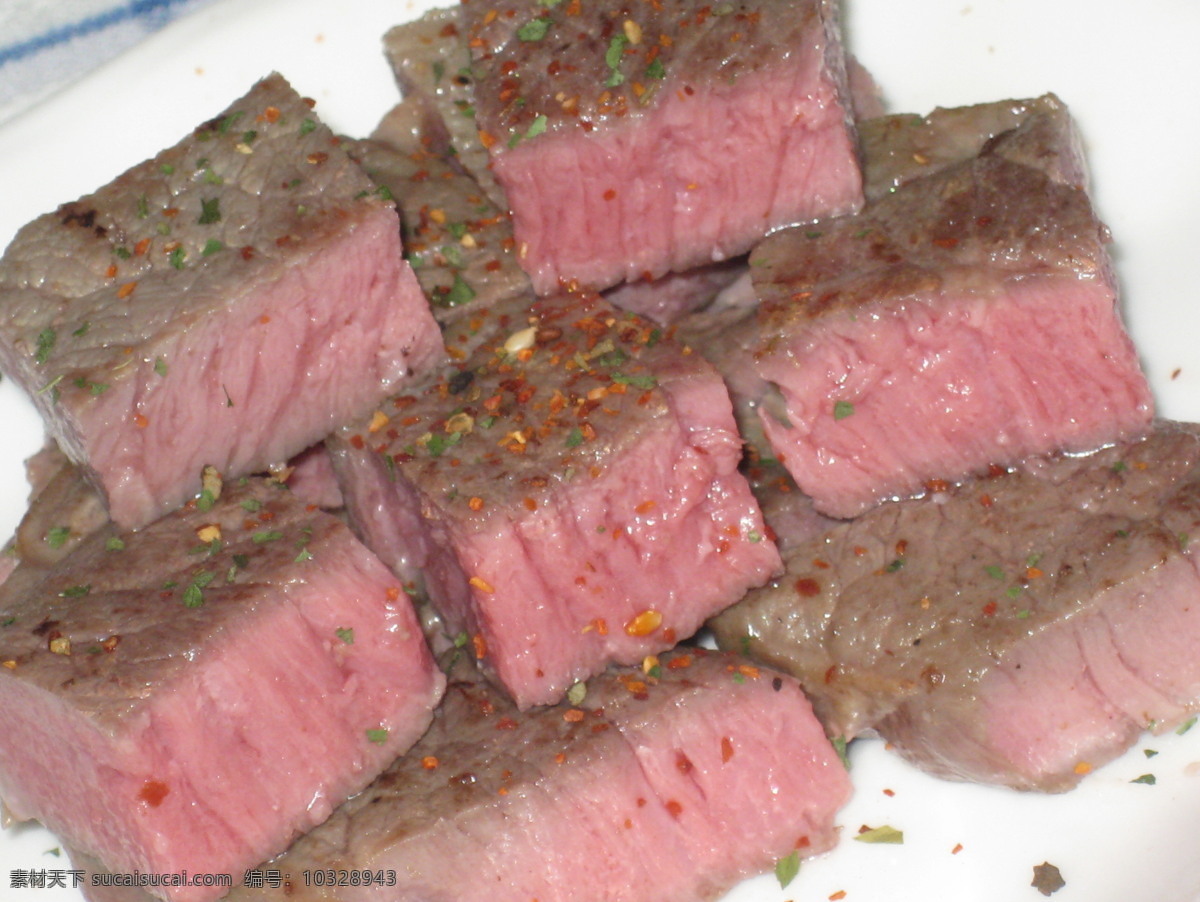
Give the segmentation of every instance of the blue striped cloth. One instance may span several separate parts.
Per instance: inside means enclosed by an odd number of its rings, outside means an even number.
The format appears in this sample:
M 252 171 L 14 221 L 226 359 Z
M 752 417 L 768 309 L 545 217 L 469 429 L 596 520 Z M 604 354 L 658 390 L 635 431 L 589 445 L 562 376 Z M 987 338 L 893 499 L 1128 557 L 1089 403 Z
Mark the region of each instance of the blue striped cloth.
M 44 0 L 0 0 L 0 124 L 87 73 L 97 66 L 127 49 L 171 21 L 212 1 L 210 0 Z

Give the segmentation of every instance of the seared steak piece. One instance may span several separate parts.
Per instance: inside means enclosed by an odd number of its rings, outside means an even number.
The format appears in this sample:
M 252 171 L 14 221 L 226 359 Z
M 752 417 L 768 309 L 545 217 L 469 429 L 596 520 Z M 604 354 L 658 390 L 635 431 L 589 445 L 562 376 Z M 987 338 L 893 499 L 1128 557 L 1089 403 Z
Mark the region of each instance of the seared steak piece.
M 1086 162 L 1075 123 L 1064 103 L 1051 93 L 1034 99 L 1008 100 L 955 108 L 938 108 L 924 116 L 901 114 L 859 120 L 858 128 L 863 154 L 864 192 L 872 201 L 915 179 L 925 177 L 979 155 L 986 149 L 999 156 L 1043 170 L 1054 181 L 1086 189 L 1088 180 Z
M 19 523 L 14 538 L 12 555 L 25 564 L 44 567 L 52 565 L 70 553 L 85 537 L 106 524 L 109 520 L 102 498 L 77 467 L 68 460 L 52 441 L 26 461 L 26 472 L 30 484 L 29 507 Z
M 0 366 L 29 392 L 65 453 L 88 469 L 118 524 L 133 529 L 176 507 L 200 490 L 200 472 L 208 464 L 233 477 L 283 462 L 343 423 L 372 408 L 387 392 L 442 358 L 441 336 L 401 252 L 395 211 L 303 100 L 275 74 L 180 143 L 135 167 L 96 193 L 64 205 L 23 228 L 0 262 Z
M 617 311 L 594 295 L 561 295 L 504 313 L 501 306 L 488 311 L 487 339 L 462 366 L 415 394 L 397 395 L 368 420 L 334 434 L 329 443 L 352 521 L 370 547 L 407 579 L 420 575 L 453 634 L 468 635 L 484 669 L 510 692 L 521 707 L 557 701 L 572 684 L 599 671 L 609 662 L 633 663 L 692 634 L 707 618 L 777 571 L 779 560 L 745 480 L 736 470 L 742 452 L 721 378 L 697 355 L 685 353 L 649 322 Z
M 131 534 L 108 525 L 82 541 L 73 553 L 49 569 L 20 566 L 0 587 L 0 796 L 15 817 L 38 819 L 69 843 L 95 855 L 116 871 L 152 873 L 235 873 L 283 850 L 296 836 L 320 822 L 343 800 L 361 789 L 424 732 L 445 683 L 424 642 L 412 606 L 393 575 L 333 515 L 311 510 L 278 484 L 252 479 L 226 486 L 212 506 L 215 482 L 199 502 Z M 180 887 L 164 890 L 172 900 L 202 900 L 221 894 L 218 888 Z
M 500 15 L 487 0 L 467 0 L 460 9 L 462 36 L 471 52 L 475 117 L 494 172 L 512 211 L 519 259 L 541 294 L 568 282 L 599 289 L 624 281 L 659 277 L 742 254 L 772 228 L 859 208 L 861 185 L 836 8 L 829 0 L 791 0 L 763 5 L 737 2 L 716 7 L 691 0 L 669 0 L 635 9 L 616 3 L 546 5 L 536 0 L 520 0 Z
M 665 326 L 676 322 L 688 314 L 706 307 L 713 303 L 717 296 L 746 272 L 746 256 L 667 275 L 655 280 L 641 280 L 622 283 L 604 292 L 605 299 L 620 309 L 632 312 Z
M 420 103 L 439 124 L 437 152 L 451 152 L 495 204 L 507 209 L 507 201 L 490 168 L 488 151 L 481 142 L 475 115 L 475 84 L 478 76 L 461 30 L 458 8 L 433 9 L 418 19 L 395 26 L 384 35 L 384 50 L 405 100 Z
M 452 681 L 428 734 L 369 787 L 280 857 L 257 868 L 266 886 L 235 888 L 229 902 L 436 900 L 440 902 L 490 902 L 495 899 L 592 900 L 601 898 L 653 902 L 690 902 L 717 898 L 741 878 L 767 869 L 796 850 L 802 858 L 830 849 L 838 838 L 832 819 L 851 793 L 847 775 L 795 681 L 730 656 L 696 650 L 665 655 L 649 669 L 613 670 L 591 680 L 581 701 L 523 712 L 483 682 Z M 354 886 L 328 887 L 313 879 L 342 871 L 368 875 Z
M 1028 460 L 1011 470 L 912 500 L 883 504 L 856 519 L 794 544 L 781 539 L 788 573 L 714 619 L 717 641 L 798 676 L 831 734 L 851 737 L 873 727 L 914 764 L 941 776 L 1050 791 L 1069 789 L 1088 771 L 1120 755 L 1147 728 L 1162 732 L 1200 708 L 1200 663 L 1192 650 L 1200 636 L 1200 580 L 1193 538 L 1200 527 L 1200 426 L 1162 423 L 1149 435 L 1083 456 L 1063 455 Z
M 766 438 L 800 485 L 827 515 L 849 518 L 885 498 L 919 493 L 930 480 L 957 480 L 972 472 L 1058 449 L 1081 451 L 1146 430 L 1152 415 L 1151 394 L 1117 310 L 1116 283 L 1107 251 L 1108 231 L 1097 219 L 1084 189 L 1058 180 L 1064 158 L 1057 137 L 1046 148 L 1051 173 L 1009 158 L 1040 159 L 1019 141 L 1020 155 L 1001 136 L 988 142 L 978 156 L 909 182 L 856 215 L 776 232 L 751 254 L 751 277 L 759 300 L 755 341 L 745 344 L 739 360 L 761 379 L 758 398 L 780 394 L 780 410 L 759 410 Z
M 491 202 L 475 180 L 439 150 L 437 142 L 429 139 L 428 119 L 418 102 L 404 101 L 387 115 L 369 140 L 347 142 L 348 153 L 396 200 L 400 212 L 405 254 L 431 304 L 435 319 L 445 328 L 515 295 L 529 297 L 530 281 L 516 261 L 511 222 L 507 212 Z M 462 361 L 471 349 L 456 341 L 446 348 L 451 360 Z M 466 340 L 471 329 L 456 330 L 455 337 Z

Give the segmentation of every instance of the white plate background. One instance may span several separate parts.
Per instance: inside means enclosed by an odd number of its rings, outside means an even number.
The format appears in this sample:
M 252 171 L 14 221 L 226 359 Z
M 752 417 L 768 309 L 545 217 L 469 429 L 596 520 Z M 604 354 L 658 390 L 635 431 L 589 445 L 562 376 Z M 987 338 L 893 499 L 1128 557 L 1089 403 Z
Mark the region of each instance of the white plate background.
M 1200 306 L 1195 293 L 1200 187 L 1200 6 L 1192 0 L 908 0 L 846 0 L 847 45 L 877 76 L 891 111 L 925 112 L 930 108 L 1055 92 L 1071 106 L 1086 140 L 1097 206 L 1112 229 L 1126 316 L 1165 417 L 1200 420 Z M 836 852 L 806 864 L 786 891 L 770 875 L 746 882 L 724 902 L 821 902 L 843 891 L 846 902 L 1019 902 L 1044 898 L 1030 885 L 1034 866 L 1048 860 L 1059 867 L 1067 883 L 1054 902 L 1198 902 L 1200 893 L 1200 727 L 1185 736 L 1146 737 L 1124 758 L 1090 776 L 1070 795 L 1046 797 L 935 781 L 900 764 L 876 741 L 852 746 L 855 798 L 839 817 L 845 838 Z M 379 45 L 387 27 L 422 12 L 427 3 L 379 0 L 220 0 L 0 128 L 0 244 L 27 220 L 104 183 L 215 114 L 273 68 L 318 102 L 317 112 L 339 132 L 364 136 L 398 97 Z M 6 379 L 0 383 L 0 539 L 10 534 L 25 506 L 23 462 L 41 443 L 41 426 L 28 403 Z M 79 902 L 79 891 L 11 888 L 11 870 L 69 868 L 52 836 L 35 825 L 0 831 L 0 898 L 8 902 Z M 872 846 L 850 840 L 861 825 L 902 828 L 904 845 Z M 1129 782 L 1147 772 L 1158 778 L 1154 786 Z

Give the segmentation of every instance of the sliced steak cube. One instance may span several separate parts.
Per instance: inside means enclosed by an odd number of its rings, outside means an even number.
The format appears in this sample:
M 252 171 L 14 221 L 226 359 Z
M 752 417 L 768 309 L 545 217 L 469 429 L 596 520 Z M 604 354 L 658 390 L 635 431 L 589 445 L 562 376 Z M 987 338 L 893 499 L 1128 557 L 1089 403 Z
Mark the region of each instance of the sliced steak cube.
M 1200 571 L 1190 538 L 1200 526 L 1200 426 L 1162 423 L 1148 436 L 1082 456 L 1060 455 L 1026 461 L 1014 469 L 917 499 L 880 505 L 857 519 L 793 543 L 780 538 L 788 572 L 714 619 L 719 644 L 745 651 L 800 678 L 830 734 L 851 737 L 872 728 L 915 764 L 940 776 L 1051 791 L 1069 789 L 1088 772 L 1123 753 L 1146 728 L 1164 732 L 1200 708 L 1200 665 L 1192 651 L 1200 635 Z
M 36 818 L 68 842 L 125 873 L 235 873 L 283 850 L 295 837 L 325 819 L 336 805 L 363 787 L 425 731 L 445 683 L 427 648 L 411 604 L 392 573 L 332 515 L 310 509 L 277 484 L 253 478 L 226 488 L 211 508 L 206 499 L 132 534 L 108 526 L 85 538 L 69 556 L 48 569 L 19 566 L 0 589 L 0 798 L 15 817 Z M 162 890 L 176 900 L 212 899 L 220 888 L 180 887 Z
M 451 152 L 495 204 L 507 209 L 507 201 L 490 168 L 488 152 L 481 141 L 475 115 L 475 86 L 478 75 L 472 64 L 471 55 L 462 34 L 458 8 L 452 7 L 432 10 L 416 20 L 395 26 L 384 35 L 384 50 L 405 100 L 419 102 L 441 125 L 439 146 L 434 150 Z
M 352 521 L 369 546 L 406 578 L 420 576 L 453 633 L 470 637 L 483 666 L 523 707 L 557 701 L 568 687 L 612 662 L 633 663 L 690 635 L 710 616 L 768 578 L 780 563 L 744 477 L 736 471 L 742 453 L 724 385 L 699 355 L 686 354 L 644 319 L 618 312 L 594 295 L 561 295 L 518 309 L 461 367 L 417 394 L 396 396 L 368 421 L 335 433 L 329 443 Z M 507 320 L 494 308 L 496 326 Z
M 281 463 L 373 406 L 412 374 L 442 360 L 440 336 L 418 284 L 401 255 L 396 213 L 302 98 L 274 74 L 180 143 L 130 170 L 95 193 L 65 205 L 22 228 L 0 263 L 0 366 L 29 392 L 65 453 L 88 470 L 118 525 L 140 527 L 197 494 L 202 467 L 211 464 L 231 478 Z
M 434 317 L 444 328 L 515 295 L 528 296 L 531 283 L 516 261 L 511 222 L 506 210 L 492 203 L 477 182 L 427 138 L 426 118 L 416 103 L 404 102 L 385 116 L 370 140 L 347 142 L 347 151 L 396 201 L 400 212 L 405 253 L 432 306 Z M 452 342 L 447 351 L 453 360 L 463 360 L 469 349 Z
M 1051 93 L 1034 99 L 1001 101 L 955 108 L 938 108 L 925 116 L 901 114 L 859 120 L 858 130 L 863 152 L 864 191 L 871 201 L 894 191 L 903 184 L 968 160 L 987 150 L 1014 161 L 1040 169 L 1055 181 L 1086 189 L 1088 181 L 1087 166 L 1077 128 L 1065 104 Z
M 799 484 L 829 516 L 851 517 L 882 499 L 919 493 L 929 480 L 950 480 L 1054 449 L 1082 451 L 1146 430 L 1153 414 L 1151 394 L 1116 306 L 1117 285 L 1106 248 L 1108 231 L 1096 218 L 1085 190 L 1007 158 L 997 138 L 976 157 L 906 184 L 854 216 L 776 232 L 756 248 L 751 259 L 751 277 L 758 297 L 757 340 L 748 344 L 742 358 L 760 380 L 761 397 L 778 391 L 782 410 L 760 412 L 766 437 Z M 1049 155 L 1057 170 L 1060 154 Z
M 677 273 L 672 273 L 655 280 L 641 280 L 622 283 L 604 292 L 605 299 L 620 309 L 636 313 L 662 325 L 671 325 L 687 315 L 711 305 L 720 294 L 746 272 L 746 258 L 743 256 Z
M 475 116 L 492 168 L 512 211 L 519 259 L 541 294 L 571 282 L 594 289 L 686 270 L 745 253 L 761 236 L 780 226 L 853 210 L 861 205 L 861 181 L 835 4 L 821 0 L 723 4 L 721 11 L 693 0 L 670 0 L 633 10 L 616 3 L 550 5 L 524 0 L 499 17 L 490 2 L 469 0 L 460 8 L 462 36 L 471 52 Z
M 327 822 L 259 871 L 291 876 L 275 886 L 235 888 L 229 902 L 314 902 L 329 898 L 330 890 L 302 877 L 331 869 L 371 875 L 357 886 L 337 888 L 335 897 L 346 902 L 405 899 L 487 902 L 494 899 L 612 900 L 679 902 L 716 898 L 743 877 L 769 869 L 794 851 L 802 858 L 829 850 L 838 839 L 833 819 L 850 794 L 848 777 L 795 681 L 729 656 L 696 650 L 662 657 L 648 675 L 639 670 L 613 670 L 590 681 L 580 702 L 519 712 L 499 693 L 480 682 L 453 681 L 427 735 L 369 788 L 336 811 Z

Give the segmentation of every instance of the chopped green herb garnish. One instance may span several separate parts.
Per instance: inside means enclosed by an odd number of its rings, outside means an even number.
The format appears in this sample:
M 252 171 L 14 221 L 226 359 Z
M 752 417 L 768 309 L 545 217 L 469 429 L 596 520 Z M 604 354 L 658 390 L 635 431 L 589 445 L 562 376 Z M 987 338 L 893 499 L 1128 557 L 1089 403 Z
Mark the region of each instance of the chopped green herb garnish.
M 143 194 L 138 197 L 136 204 L 136 209 L 138 218 L 143 219 L 147 218 L 149 214 L 149 207 L 147 195 Z
M 354 628 L 336 628 L 335 634 L 339 640 L 348 645 L 354 644 Z
M 850 765 L 850 761 L 848 753 L 848 742 L 844 736 L 832 737 L 831 742 L 840 760 L 845 768 L 849 769 Z
M 220 200 L 218 197 L 201 200 L 201 213 L 197 221 L 200 224 L 212 224 L 221 221 Z
M 462 433 L 456 432 L 448 435 L 440 434 L 433 434 L 425 444 L 426 449 L 432 457 L 439 457 L 448 448 L 457 444 L 461 441 Z
M 624 83 L 624 77 L 619 69 L 628 40 L 627 36 L 622 32 L 613 35 L 605 55 L 605 61 L 610 70 L 610 75 L 604 84 L 608 87 L 614 87 Z
M 835 420 L 841 420 L 853 415 L 855 411 L 853 403 L 846 401 L 839 401 L 834 404 L 833 411 L 833 416 Z
M 881 844 L 904 844 L 903 831 L 897 829 L 888 825 L 878 827 L 864 831 L 854 836 L 855 840 L 866 843 Z
M 256 139 L 258 134 L 256 130 L 248 130 L 242 133 L 242 143 L 246 145 L 252 144 Z
M 206 242 L 201 252 L 201 256 L 208 256 L 224 249 L 224 245 L 220 240 L 210 238 Z
M 366 737 L 371 743 L 378 744 L 382 744 L 386 742 L 390 731 L 386 728 L 366 729 Z
M 517 37 L 522 41 L 529 42 L 540 41 L 545 37 L 552 23 L 551 19 L 545 16 L 533 19 L 521 26 L 517 31 Z
M 252 498 L 248 498 L 240 502 L 240 507 L 246 511 L 253 513 L 258 511 L 262 508 L 262 503 L 256 499 Z
M 48 529 L 45 541 L 51 549 L 59 549 L 65 544 L 70 535 L 70 531 L 69 527 L 63 526 L 56 526 Z
M 227 133 L 234 123 L 243 117 L 244 111 L 235 111 L 222 118 L 218 126 L 218 131 L 222 134 Z
M 106 550 L 112 552 L 120 551 L 124 550 L 126 546 L 124 541 L 120 537 L 113 536 L 106 540 L 105 547 Z
M 1004 570 L 998 566 L 992 565 L 984 568 L 985 572 L 990 578 L 998 580 L 1005 580 L 1005 575 Z
M 656 57 L 646 68 L 645 73 L 648 78 L 661 79 L 665 78 L 665 69 L 660 59 Z
M 38 364 L 43 364 L 56 343 L 57 336 L 56 331 L 52 328 L 46 328 L 39 333 L 36 339 L 36 345 L 35 362 Z
M 1147 773 L 1149 774 L 1144 774 L 1130 781 L 1130 782 L 1135 784 L 1156 785 L 1156 779 L 1155 775 Z
M 182 246 L 178 246 L 171 251 L 168 256 L 168 261 L 175 269 L 180 270 L 184 268 L 186 257 L 186 251 Z
M 885 572 L 892 573 L 899 571 L 906 563 L 906 559 L 902 556 L 892 560 L 885 568 Z
M 1197 717 L 1193 716 L 1178 727 L 1175 731 L 1177 735 L 1184 735 L 1194 726 L 1197 721 Z
M 261 531 L 252 534 L 252 541 L 257 544 L 263 544 L 269 542 L 278 540 L 283 537 L 282 533 L 277 531 Z
M 1157 750 L 1151 749 L 1144 749 L 1143 753 L 1146 758 L 1153 758 L 1159 754 Z
M 567 447 L 572 448 L 579 446 L 583 442 L 584 438 L 582 431 L 579 427 L 573 427 L 566 438 L 565 443 Z
M 119 259 L 126 260 L 132 258 L 132 253 L 125 247 L 119 246 L 114 249 L 114 253 Z
M 205 512 L 211 510 L 216 500 L 211 490 L 207 489 L 202 489 L 197 499 L 197 507 L 200 511 Z
M 317 127 L 316 121 L 310 118 L 306 118 L 302 122 L 299 130 L 301 135 L 306 135 L 314 131 Z
M 306 548 L 302 548 L 294 560 L 295 563 L 302 563 L 313 559 L 313 555 Z
M 59 593 L 61 597 L 73 598 L 87 596 L 90 592 L 91 588 L 90 584 L 70 586 Z
M 799 851 L 794 849 L 792 852 L 777 861 L 775 867 L 775 874 L 781 889 L 787 888 L 799 873 L 801 861 L 800 860 Z
M 449 307 L 455 307 L 470 302 L 476 294 L 473 288 L 456 273 L 454 279 L 453 286 L 438 298 L 440 306 Z
M 168 366 L 165 358 L 160 356 L 155 359 L 154 368 L 155 373 L 161 377 L 165 377 L 168 372 Z

